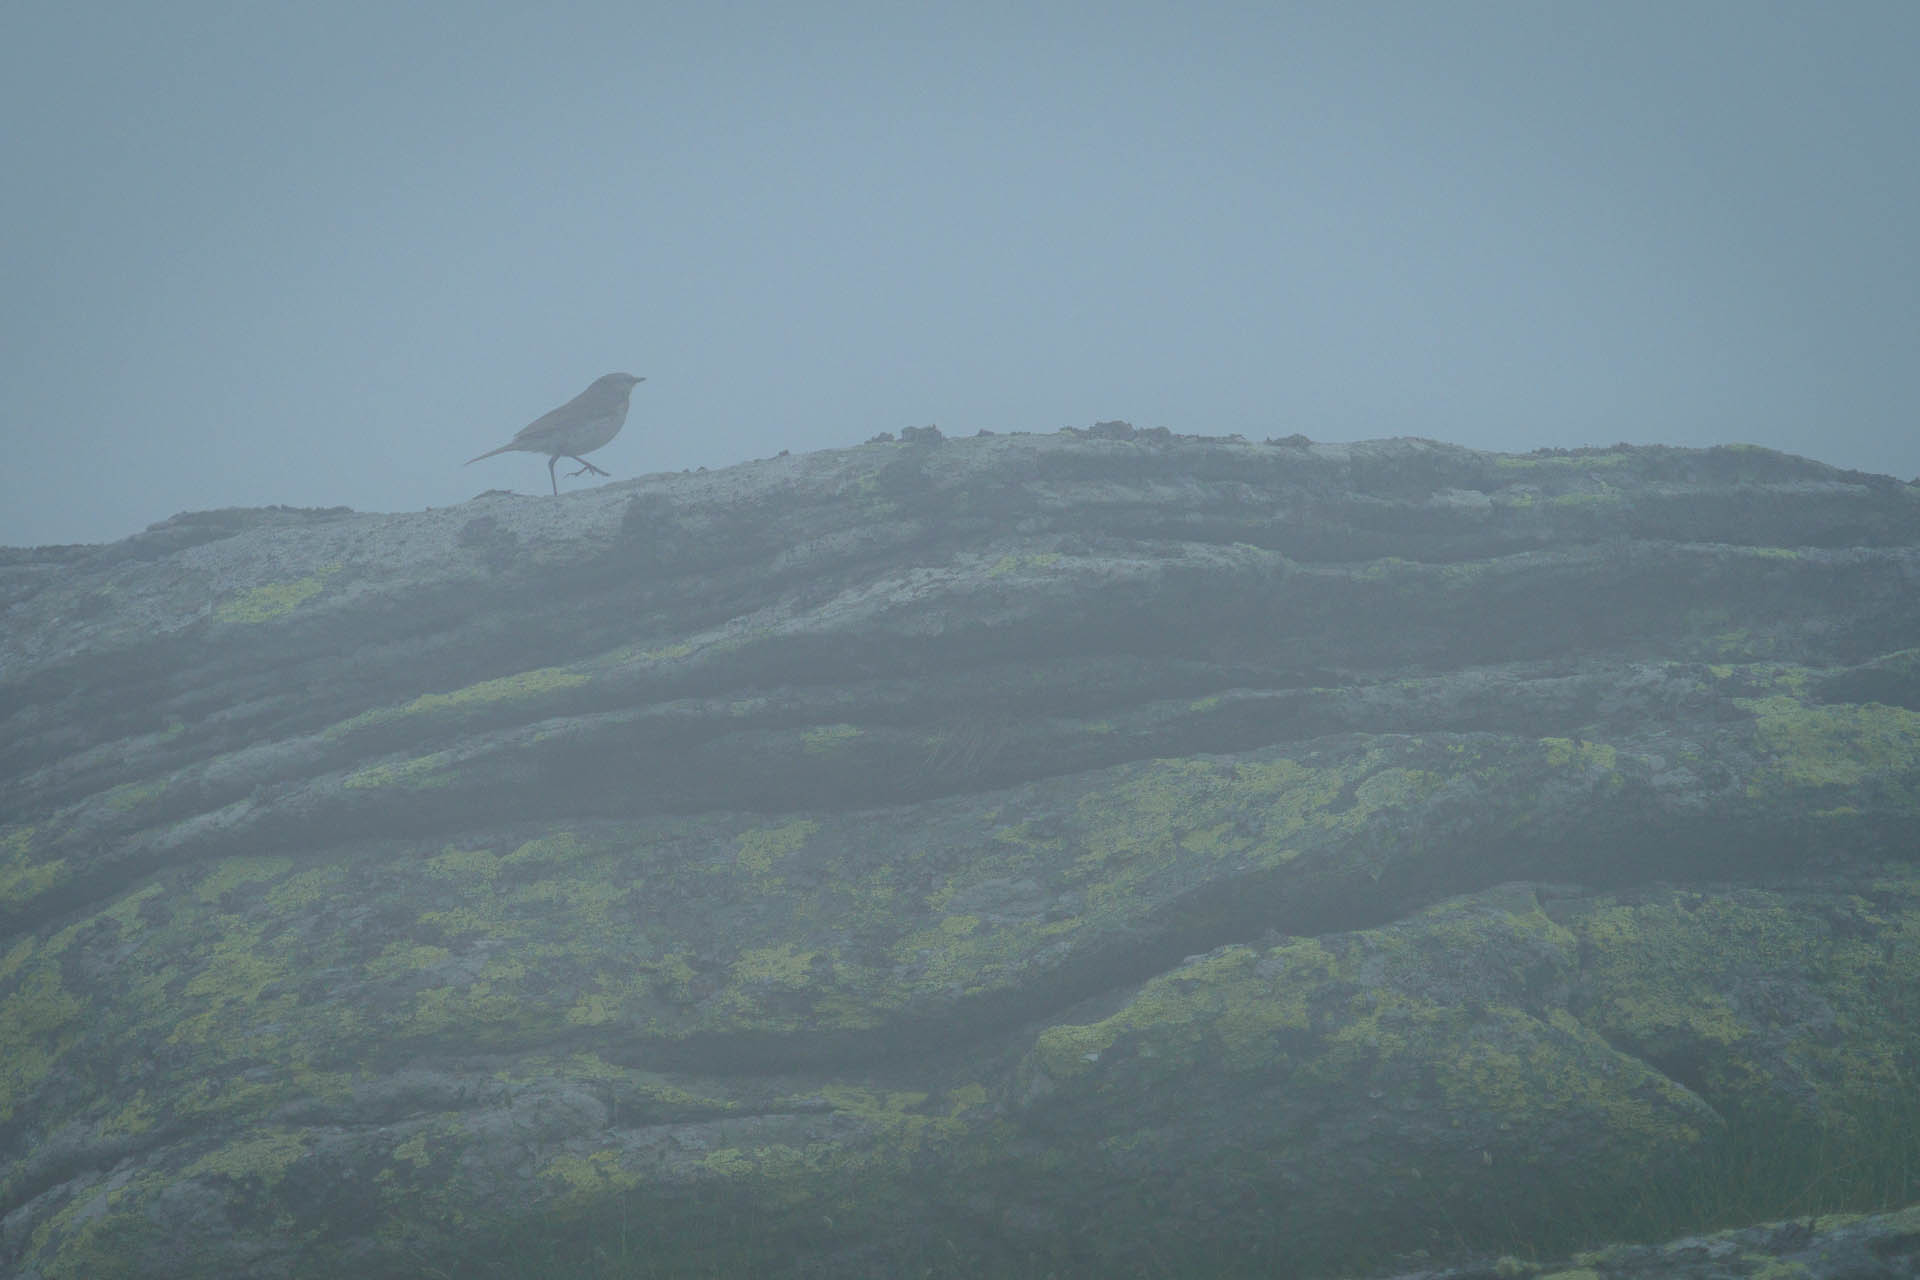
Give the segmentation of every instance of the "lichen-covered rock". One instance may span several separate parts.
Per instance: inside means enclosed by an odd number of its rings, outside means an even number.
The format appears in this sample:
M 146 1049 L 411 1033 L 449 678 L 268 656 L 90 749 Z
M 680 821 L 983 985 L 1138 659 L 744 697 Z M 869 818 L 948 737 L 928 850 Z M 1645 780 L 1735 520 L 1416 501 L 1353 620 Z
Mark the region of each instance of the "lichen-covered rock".
M 1633 448 L 1501 457 L 1419 441 L 1256 445 L 1117 431 L 955 439 L 915 438 L 536 500 L 495 495 L 429 513 L 226 512 L 180 518 L 114 547 L 0 552 L 0 1270 L 26 1277 L 621 1274 L 1326 1273 L 1560 1250 L 1920 1196 L 1920 491 L 1762 450 Z

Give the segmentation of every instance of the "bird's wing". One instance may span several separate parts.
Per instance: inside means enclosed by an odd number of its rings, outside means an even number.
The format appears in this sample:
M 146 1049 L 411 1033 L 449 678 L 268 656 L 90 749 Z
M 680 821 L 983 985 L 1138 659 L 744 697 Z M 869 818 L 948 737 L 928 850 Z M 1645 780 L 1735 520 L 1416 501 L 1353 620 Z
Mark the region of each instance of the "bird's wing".
M 523 448 L 530 444 L 541 445 L 554 433 L 559 417 L 574 403 L 570 400 L 567 404 L 548 412 L 517 432 L 513 440 L 514 446 Z

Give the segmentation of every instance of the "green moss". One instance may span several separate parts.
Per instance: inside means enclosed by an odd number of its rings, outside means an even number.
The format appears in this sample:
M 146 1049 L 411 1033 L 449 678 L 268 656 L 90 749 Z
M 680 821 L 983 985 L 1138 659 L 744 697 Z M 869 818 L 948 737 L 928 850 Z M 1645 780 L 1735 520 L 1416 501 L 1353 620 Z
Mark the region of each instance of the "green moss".
M 289 613 L 322 591 L 328 578 L 340 570 L 339 564 L 323 568 L 313 575 L 284 582 L 259 586 L 240 593 L 215 608 L 212 616 L 216 622 L 247 624 L 263 622 Z

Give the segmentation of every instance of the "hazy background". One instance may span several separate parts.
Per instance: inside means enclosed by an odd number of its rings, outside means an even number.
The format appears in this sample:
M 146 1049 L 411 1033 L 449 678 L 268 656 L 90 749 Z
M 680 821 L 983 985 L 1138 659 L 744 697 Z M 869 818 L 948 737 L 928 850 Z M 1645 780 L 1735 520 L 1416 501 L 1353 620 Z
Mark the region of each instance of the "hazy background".
M 1752 441 L 1909 479 L 1920 471 L 1920 3 L 1885 2 L 1204 4 L 637 4 L 5 3 L 0 5 L 0 544 L 114 539 L 184 509 L 281 503 L 393 510 L 456 503 L 493 485 L 544 494 L 544 458 L 519 453 L 459 466 L 612 369 L 643 375 L 626 432 L 593 459 L 617 477 L 849 444 L 908 425 L 1042 431 L 1114 417 L 1182 432 L 1345 439 L 1413 433 L 1481 447 Z

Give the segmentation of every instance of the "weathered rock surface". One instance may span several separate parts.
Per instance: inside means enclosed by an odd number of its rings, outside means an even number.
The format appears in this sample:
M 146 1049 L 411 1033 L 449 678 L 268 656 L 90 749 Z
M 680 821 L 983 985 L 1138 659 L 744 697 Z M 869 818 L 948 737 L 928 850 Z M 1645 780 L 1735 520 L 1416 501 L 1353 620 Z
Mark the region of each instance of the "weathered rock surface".
M 1191 440 L 1102 423 L 1097 433 L 910 441 L 405 515 L 273 510 L 185 515 L 118 545 L 0 553 L 0 1267 L 22 1277 L 341 1275 L 508 1274 L 588 1273 L 1024 1274 L 1340 1271 L 1704 1230 L 1862 1200 L 1920 1200 L 1920 489 L 1762 450 L 1634 448 L 1500 457 L 1413 439 L 1342 445 Z

